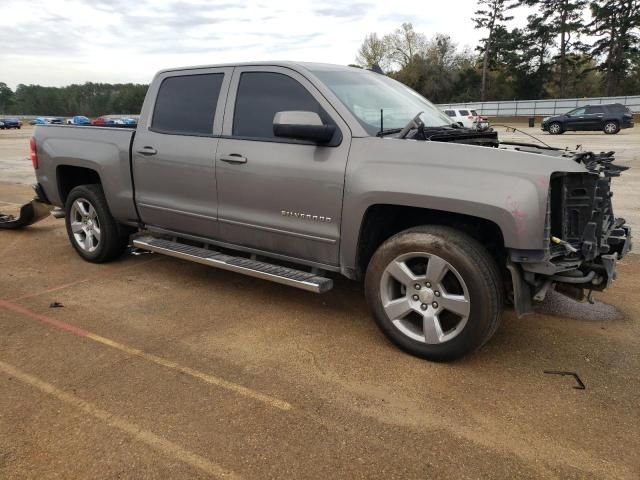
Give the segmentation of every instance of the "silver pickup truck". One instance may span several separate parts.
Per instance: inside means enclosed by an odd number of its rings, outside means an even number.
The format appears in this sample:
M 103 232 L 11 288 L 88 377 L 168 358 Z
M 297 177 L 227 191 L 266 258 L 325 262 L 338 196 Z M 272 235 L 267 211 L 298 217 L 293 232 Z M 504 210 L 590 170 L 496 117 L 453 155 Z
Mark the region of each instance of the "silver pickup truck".
M 40 201 L 64 208 L 69 240 L 80 256 L 90 262 L 106 262 L 123 253 L 128 245 L 320 293 L 332 288 L 335 273 L 364 282 L 365 295 L 376 323 L 391 341 L 407 352 L 430 360 L 451 360 L 482 346 L 496 332 L 504 305 L 511 303 L 520 316 L 532 311 L 532 302 L 542 300 L 551 288 L 581 300 L 593 290 L 604 290 L 615 278 L 615 264 L 630 248 L 630 228 L 612 214 L 610 180 L 625 168 L 614 165 L 612 153 L 572 152 L 526 144 L 500 143 L 494 131 L 481 132 L 460 127 L 416 92 L 381 74 L 355 68 L 321 64 L 280 62 L 208 66 L 159 71 L 150 85 L 137 129 L 54 125 L 37 126 L 30 151 L 37 175 L 36 191 Z

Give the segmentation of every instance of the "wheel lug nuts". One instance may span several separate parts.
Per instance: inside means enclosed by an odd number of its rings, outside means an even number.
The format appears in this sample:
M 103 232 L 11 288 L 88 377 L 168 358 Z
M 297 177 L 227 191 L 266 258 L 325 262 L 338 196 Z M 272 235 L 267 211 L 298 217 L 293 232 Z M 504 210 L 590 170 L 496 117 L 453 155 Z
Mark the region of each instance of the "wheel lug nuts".
M 437 302 L 433 302 L 432 304 L 433 308 L 438 308 L 438 304 Z
M 416 290 L 420 290 L 421 287 L 420 284 L 415 284 L 414 287 Z
M 412 296 L 413 300 L 417 301 L 419 298 L 419 296 L 418 295 L 414 295 Z
M 426 310 L 428 307 L 428 305 L 423 303 L 420 308 L 423 310 Z
M 438 297 L 440 296 L 440 292 L 438 291 L 437 291 L 433 293 L 436 295 L 434 296 Z
M 431 283 L 429 282 L 427 282 L 426 285 L 427 288 L 431 288 Z

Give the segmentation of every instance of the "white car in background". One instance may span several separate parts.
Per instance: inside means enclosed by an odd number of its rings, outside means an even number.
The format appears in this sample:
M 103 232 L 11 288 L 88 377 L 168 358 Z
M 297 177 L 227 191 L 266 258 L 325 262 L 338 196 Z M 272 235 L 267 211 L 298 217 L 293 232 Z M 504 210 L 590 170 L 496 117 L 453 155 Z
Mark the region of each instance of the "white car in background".
M 463 127 L 481 130 L 483 130 L 489 127 L 489 123 L 487 117 L 478 115 L 478 114 L 475 110 L 463 109 L 448 109 L 443 111 L 452 119 L 453 122 L 461 123 Z

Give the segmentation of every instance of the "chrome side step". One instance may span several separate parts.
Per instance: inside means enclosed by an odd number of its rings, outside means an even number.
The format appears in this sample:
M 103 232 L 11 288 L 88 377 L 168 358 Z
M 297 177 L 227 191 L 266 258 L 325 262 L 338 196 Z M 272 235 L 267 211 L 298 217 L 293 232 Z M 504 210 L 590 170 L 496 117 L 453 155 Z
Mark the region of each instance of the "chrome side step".
M 303 271 L 271 264 L 241 257 L 235 257 L 212 250 L 201 248 L 150 236 L 144 236 L 133 239 L 133 246 L 145 250 L 164 254 L 174 257 L 259 278 L 317 293 L 323 293 L 333 288 L 333 280 Z

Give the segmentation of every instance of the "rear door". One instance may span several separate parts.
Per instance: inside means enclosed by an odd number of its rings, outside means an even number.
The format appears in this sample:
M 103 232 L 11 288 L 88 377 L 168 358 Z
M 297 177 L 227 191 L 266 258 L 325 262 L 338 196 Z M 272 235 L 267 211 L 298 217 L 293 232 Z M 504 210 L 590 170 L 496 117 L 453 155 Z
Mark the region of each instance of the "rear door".
M 207 237 L 215 237 L 217 233 L 217 196 L 215 172 L 215 155 L 221 133 L 225 99 L 233 68 L 208 68 L 164 73 L 152 85 L 158 90 L 150 93 L 148 97 L 156 100 L 154 105 L 144 105 L 147 116 L 137 129 L 132 151 L 132 159 L 137 207 L 142 220 L 145 224 L 173 231 Z
M 604 107 L 595 105 L 597 106 L 590 106 L 586 108 L 584 117 L 585 119 L 584 126 L 585 124 L 585 129 L 592 130 L 600 130 L 602 127 L 604 119 L 604 114 L 605 112 Z
M 327 265 L 337 265 L 344 180 L 351 135 L 347 126 L 334 109 L 310 82 L 300 74 L 288 68 L 259 66 L 235 68 L 225 114 L 223 133 L 216 158 L 216 171 L 218 187 L 220 238 L 227 242 L 286 257 Z M 318 146 L 309 142 L 275 137 L 273 133 L 273 118 L 278 111 L 312 111 L 318 113 L 325 124 L 333 124 L 337 127 L 332 146 Z

